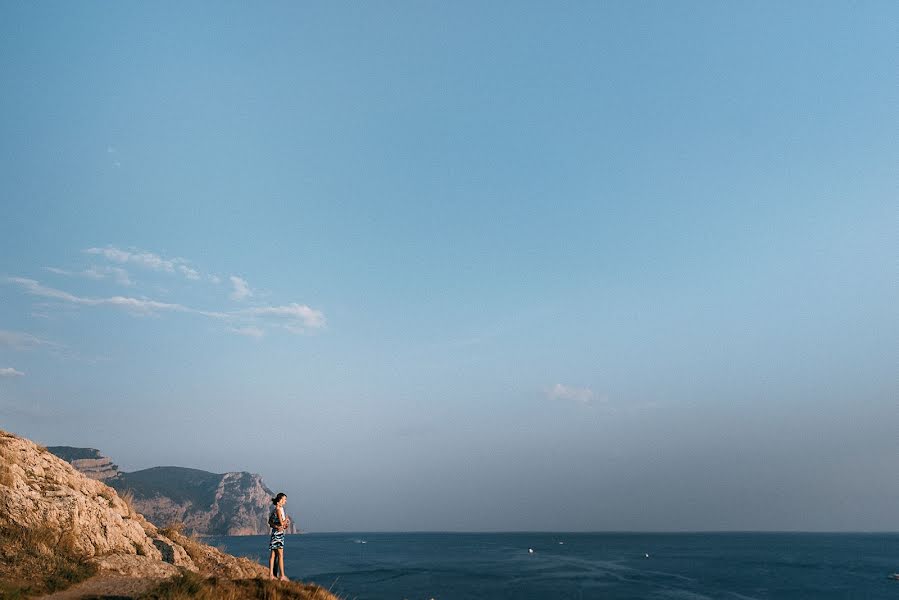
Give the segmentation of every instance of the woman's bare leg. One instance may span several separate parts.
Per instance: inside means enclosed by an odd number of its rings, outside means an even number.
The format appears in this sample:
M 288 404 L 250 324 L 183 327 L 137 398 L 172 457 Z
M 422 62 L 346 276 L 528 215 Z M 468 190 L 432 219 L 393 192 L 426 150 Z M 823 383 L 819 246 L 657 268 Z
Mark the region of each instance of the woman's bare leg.
M 270 554 L 270 558 L 269 562 L 270 570 L 270 579 L 276 579 L 276 577 L 274 571 L 274 566 L 276 551 L 271 549 Z
M 283 554 L 283 548 L 280 548 L 276 551 L 278 552 L 278 556 L 280 567 L 280 580 L 287 581 L 288 579 L 285 573 Z

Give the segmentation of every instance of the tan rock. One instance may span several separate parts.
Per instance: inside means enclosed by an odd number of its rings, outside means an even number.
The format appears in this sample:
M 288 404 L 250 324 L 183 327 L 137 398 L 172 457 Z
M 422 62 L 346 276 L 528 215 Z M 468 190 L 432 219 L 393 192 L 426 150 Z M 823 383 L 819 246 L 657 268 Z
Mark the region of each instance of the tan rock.
M 247 559 L 234 557 L 179 533 L 164 534 L 137 512 L 110 487 L 98 480 L 90 479 L 64 460 L 60 459 L 28 440 L 0 431 L 0 526 L 45 532 L 41 542 L 48 552 L 63 547 L 96 563 L 102 571 L 132 577 L 155 578 L 168 577 L 179 572 L 179 568 L 198 571 L 205 575 L 227 578 L 245 578 L 263 576 L 268 572 L 262 565 Z
M 92 558 L 91 562 L 96 563 L 102 572 L 113 573 L 130 577 L 153 578 L 164 579 L 176 575 L 180 572 L 178 567 L 169 563 L 156 560 L 149 557 L 133 555 L 123 555 L 119 554 Z
M 193 561 L 184 548 L 167 537 L 162 535 L 157 535 L 153 540 L 153 544 L 160 552 L 164 561 L 178 567 L 182 567 L 197 572 L 198 568 Z

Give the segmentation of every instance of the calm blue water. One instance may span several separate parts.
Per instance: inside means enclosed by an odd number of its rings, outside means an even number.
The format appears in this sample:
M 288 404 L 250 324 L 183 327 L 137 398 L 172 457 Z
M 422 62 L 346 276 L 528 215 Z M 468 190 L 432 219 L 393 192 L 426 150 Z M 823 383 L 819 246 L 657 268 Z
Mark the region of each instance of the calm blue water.
M 348 600 L 434 600 L 669 599 L 899 599 L 899 582 L 888 579 L 889 574 L 899 571 L 899 534 L 551 534 L 547 533 L 479 534 L 341 534 L 288 535 L 284 554 L 288 577 L 316 582 Z M 237 555 L 250 557 L 268 565 L 267 536 L 213 537 L 209 541 Z

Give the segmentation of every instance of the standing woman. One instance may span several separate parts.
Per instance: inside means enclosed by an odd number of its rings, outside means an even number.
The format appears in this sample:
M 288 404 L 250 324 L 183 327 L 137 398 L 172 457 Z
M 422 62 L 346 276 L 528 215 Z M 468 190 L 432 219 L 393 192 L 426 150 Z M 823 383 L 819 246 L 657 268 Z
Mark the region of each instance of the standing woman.
M 285 573 L 283 553 L 284 543 L 284 536 L 290 522 L 285 513 L 283 508 L 286 503 L 287 497 L 285 493 L 279 493 L 272 500 L 274 507 L 270 514 L 268 522 L 271 528 L 270 549 L 270 579 L 276 579 L 274 566 L 276 555 L 277 554 L 280 573 L 280 577 L 276 577 L 284 582 L 288 580 Z

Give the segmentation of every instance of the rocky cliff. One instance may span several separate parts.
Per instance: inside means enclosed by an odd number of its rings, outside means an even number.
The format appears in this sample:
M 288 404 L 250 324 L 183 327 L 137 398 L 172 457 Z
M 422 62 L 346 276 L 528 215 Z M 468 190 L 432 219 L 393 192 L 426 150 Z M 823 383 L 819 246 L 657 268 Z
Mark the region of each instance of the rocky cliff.
M 108 483 L 121 492 L 133 494 L 135 508 L 157 525 L 175 522 L 183 523 L 186 531 L 202 534 L 225 535 L 244 535 L 267 534 L 269 530 L 267 523 L 273 492 L 266 486 L 259 475 L 243 472 L 232 472 L 220 474 L 180 467 L 156 467 L 121 475 Z
M 263 576 L 267 571 L 254 562 L 229 556 L 215 549 L 184 538 L 179 532 L 163 532 L 137 512 L 111 488 L 100 481 L 88 478 L 72 466 L 31 441 L 0 431 L 0 529 L 6 531 L 47 532 L 43 538 L 50 551 L 63 547 L 106 570 L 115 571 L 121 574 L 154 577 L 167 577 L 179 572 L 177 566 L 197 571 L 201 566 L 230 577 Z
M 113 478 L 119 475 L 118 466 L 112 463 L 111 459 L 101 454 L 96 448 L 80 448 L 65 446 L 53 446 L 46 448 L 53 454 L 69 462 L 78 470 L 90 478 L 100 480 L 105 480 Z
M 163 527 L 173 523 L 183 524 L 185 532 L 206 535 L 255 535 L 269 533 L 267 521 L 271 506 L 270 498 L 275 495 L 264 483 L 260 475 L 244 472 L 231 472 L 220 474 L 183 467 L 158 467 L 132 472 L 122 472 L 96 449 L 55 446 L 47 449 L 67 461 L 88 477 L 102 480 L 121 494 L 129 496 L 136 510 L 157 526 Z M 296 532 L 293 518 L 291 533 Z
M 188 583 L 196 588 L 204 578 L 214 577 L 211 583 L 267 577 L 267 569 L 253 561 L 232 556 L 184 535 L 175 528 L 160 529 L 148 521 L 112 488 L 101 481 L 87 477 L 65 461 L 30 441 L 0 430 L 0 597 L 24 597 L 54 591 L 86 578 L 87 590 L 114 589 L 116 598 L 133 597 L 164 580 L 186 577 L 185 573 L 197 573 Z M 284 597 L 337 600 L 318 586 L 286 584 L 282 591 L 293 594 Z M 259 590 L 258 594 L 227 597 L 275 597 L 260 578 L 251 587 Z M 65 597 L 97 597 L 84 593 Z

